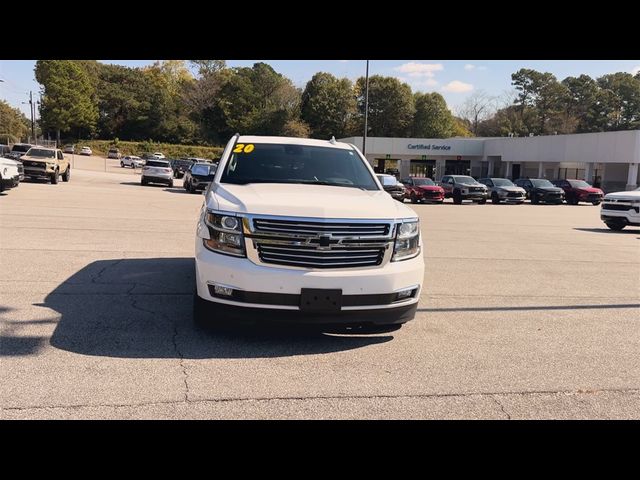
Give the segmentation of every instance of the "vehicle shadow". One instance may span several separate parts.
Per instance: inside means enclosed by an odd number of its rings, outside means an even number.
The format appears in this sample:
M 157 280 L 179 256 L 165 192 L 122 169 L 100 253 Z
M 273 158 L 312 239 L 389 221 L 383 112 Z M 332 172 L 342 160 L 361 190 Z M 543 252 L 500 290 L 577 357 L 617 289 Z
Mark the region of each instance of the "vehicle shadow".
M 261 328 L 248 325 L 228 326 L 222 331 L 204 330 L 194 325 L 192 311 L 194 281 L 194 258 L 141 258 L 96 261 L 83 268 L 52 291 L 41 305 L 59 312 L 61 317 L 50 340 L 52 347 L 85 355 L 130 358 L 180 358 L 193 359 L 216 358 L 266 358 L 286 356 L 313 355 L 354 349 L 389 341 L 394 338 L 389 335 L 366 336 L 336 335 L 337 331 L 287 327 Z
M 175 187 L 171 188 L 167 187 L 168 188 L 164 188 L 164 191 L 171 193 L 180 194 L 190 194 L 183 188 L 179 187 Z
M 619 231 L 612 230 L 608 228 L 574 228 L 574 230 L 589 232 L 598 233 L 604 233 L 613 235 L 628 234 L 638 234 L 638 227 L 628 226 L 624 229 Z

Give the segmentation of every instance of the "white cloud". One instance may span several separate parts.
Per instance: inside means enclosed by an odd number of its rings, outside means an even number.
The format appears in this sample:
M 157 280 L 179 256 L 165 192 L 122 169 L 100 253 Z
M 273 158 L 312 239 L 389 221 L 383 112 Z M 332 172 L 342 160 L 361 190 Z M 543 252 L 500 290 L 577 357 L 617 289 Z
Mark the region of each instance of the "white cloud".
M 465 64 L 464 67 L 465 70 L 470 71 L 476 68 L 476 66 L 472 64 Z
M 430 64 L 422 63 L 410 62 L 394 68 L 394 70 L 407 74 L 411 77 L 434 77 L 436 71 L 440 71 L 444 70 L 444 66 L 441 64 Z
M 474 88 L 472 84 L 465 83 L 457 80 L 454 80 L 443 86 L 441 90 L 452 93 L 463 93 L 472 91 Z
M 396 76 L 397 79 L 404 83 L 409 84 L 413 91 L 433 91 L 439 84 L 439 82 L 433 78 L 413 77 L 408 78 L 400 76 Z
M 640 73 L 640 65 L 633 68 L 631 73 L 634 75 L 636 75 L 639 71 Z

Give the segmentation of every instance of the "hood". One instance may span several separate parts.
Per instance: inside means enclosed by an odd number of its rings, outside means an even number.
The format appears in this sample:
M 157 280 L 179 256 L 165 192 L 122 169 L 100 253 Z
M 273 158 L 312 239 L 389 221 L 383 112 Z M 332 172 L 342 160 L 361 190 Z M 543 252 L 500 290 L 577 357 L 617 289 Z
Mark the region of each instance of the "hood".
M 587 187 L 583 188 L 579 188 L 575 190 L 577 190 L 584 193 L 599 193 L 597 194 L 603 193 L 601 189 L 593 187 Z
M 537 190 L 552 193 L 564 193 L 564 191 L 562 188 L 556 187 L 534 187 L 535 190 Z
M 634 191 L 629 191 L 615 192 L 605 195 L 605 200 L 619 200 L 636 201 L 640 200 L 640 190 L 632 190 Z
M 7 165 L 17 166 L 23 162 L 17 160 L 1 157 L 0 158 L 0 164 Z
M 240 213 L 327 218 L 384 219 L 413 218 L 417 216 L 413 210 L 395 200 L 386 191 L 319 185 L 285 184 L 251 184 L 247 185 L 217 184 L 208 195 L 206 201 L 208 208 Z
M 524 192 L 524 190 L 522 187 L 514 186 L 496 186 L 492 188 L 496 189 L 504 190 L 510 192 Z
M 23 155 L 20 159 L 21 162 L 29 161 L 44 162 L 48 162 L 53 163 L 57 160 L 54 158 L 46 158 L 33 156 Z

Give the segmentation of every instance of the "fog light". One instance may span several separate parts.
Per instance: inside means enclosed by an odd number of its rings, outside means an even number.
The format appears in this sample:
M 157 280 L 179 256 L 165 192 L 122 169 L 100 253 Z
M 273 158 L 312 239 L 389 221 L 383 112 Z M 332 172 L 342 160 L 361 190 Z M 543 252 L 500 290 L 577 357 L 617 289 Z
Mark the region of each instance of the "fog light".
M 216 295 L 231 296 L 232 296 L 234 290 L 230 287 L 226 287 L 218 285 L 214 285 L 214 292 Z
M 411 297 L 413 292 L 413 289 L 408 289 L 396 293 L 396 301 L 397 301 Z

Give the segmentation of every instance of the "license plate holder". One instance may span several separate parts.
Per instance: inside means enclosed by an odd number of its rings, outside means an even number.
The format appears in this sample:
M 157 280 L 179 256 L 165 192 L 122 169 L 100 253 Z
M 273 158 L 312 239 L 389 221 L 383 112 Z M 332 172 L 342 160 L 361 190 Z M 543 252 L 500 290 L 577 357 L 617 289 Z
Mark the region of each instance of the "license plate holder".
M 300 310 L 308 312 L 321 312 L 325 313 L 338 312 L 341 310 L 342 302 L 342 289 L 322 289 L 302 288 L 300 298 Z

